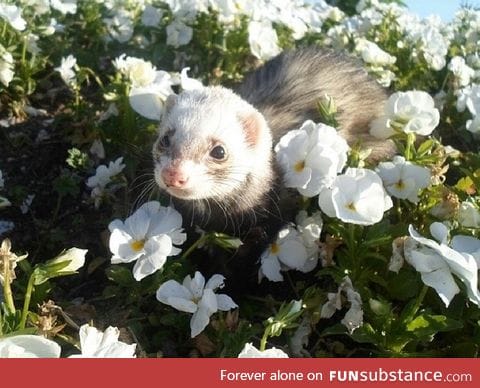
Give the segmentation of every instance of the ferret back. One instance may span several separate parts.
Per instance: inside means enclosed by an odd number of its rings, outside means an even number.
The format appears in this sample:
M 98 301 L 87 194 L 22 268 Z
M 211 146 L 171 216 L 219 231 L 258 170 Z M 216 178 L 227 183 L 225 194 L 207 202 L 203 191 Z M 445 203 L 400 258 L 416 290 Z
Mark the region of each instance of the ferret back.
M 285 52 L 274 58 L 246 77 L 236 90 L 240 95 L 258 109 L 265 117 L 271 129 L 275 142 L 289 130 L 297 128 L 307 119 L 318 120 L 317 102 L 326 94 L 333 97 L 338 109 L 337 117 L 340 133 L 350 144 L 360 141 L 367 147 L 373 148 L 375 154 L 388 154 L 391 147 L 384 142 L 380 142 L 369 135 L 369 123 L 381 114 L 387 97 L 385 90 L 365 71 L 360 62 L 346 54 L 313 47 Z

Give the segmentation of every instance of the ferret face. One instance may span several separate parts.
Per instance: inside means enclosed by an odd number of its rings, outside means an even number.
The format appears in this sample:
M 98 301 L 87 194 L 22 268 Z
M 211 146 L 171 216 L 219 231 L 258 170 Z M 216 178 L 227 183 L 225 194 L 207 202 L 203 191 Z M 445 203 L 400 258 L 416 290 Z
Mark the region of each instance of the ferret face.
M 165 114 L 160 127 L 158 138 L 153 147 L 153 156 L 155 164 L 155 179 L 159 187 L 176 197 L 186 200 L 215 199 L 221 200 L 226 197 L 230 197 L 250 183 L 265 168 L 269 169 L 271 142 L 270 133 L 262 116 L 249 105 L 227 89 L 219 87 L 209 87 L 201 90 L 189 91 L 169 98 Z

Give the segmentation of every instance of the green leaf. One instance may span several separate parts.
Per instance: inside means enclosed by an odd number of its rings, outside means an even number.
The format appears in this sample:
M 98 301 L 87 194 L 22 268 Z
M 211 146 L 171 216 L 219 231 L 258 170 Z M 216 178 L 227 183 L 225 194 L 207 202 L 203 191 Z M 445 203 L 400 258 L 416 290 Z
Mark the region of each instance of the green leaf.
M 369 343 L 382 346 L 383 339 L 375 330 L 369 323 L 365 323 L 351 334 L 351 338 L 360 343 Z
M 463 324 L 459 321 L 451 319 L 443 315 L 433 315 L 426 313 L 422 313 L 424 314 L 419 315 L 406 325 L 407 331 L 413 332 L 413 334 L 419 338 L 428 338 L 438 332 L 442 332 L 454 330 L 462 328 Z
M 106 275 L 108 279 L 122 286 L 129 286 L 136 283 L 130 270 L 122 266 L 115 265 L 110 267 L 106 269 Z
M 388 316 L 391 312 L 391 305 L 385 301 L 383 301 L 376 299 L 370 298 L 369 301 L 369 306 L 373 313 L 379 316 Z

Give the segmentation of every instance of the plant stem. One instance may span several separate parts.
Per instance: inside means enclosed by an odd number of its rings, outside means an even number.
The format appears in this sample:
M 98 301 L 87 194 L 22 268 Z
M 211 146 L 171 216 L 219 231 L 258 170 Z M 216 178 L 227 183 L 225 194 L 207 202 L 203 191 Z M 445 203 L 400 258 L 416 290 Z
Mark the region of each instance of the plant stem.
M 26 325 L 26 322 L 30 304 L 32 292 L 33 292 L 34 284 L 34 274 L 33 272 L 30 276 L 25 295 L 24 303 L 22 311 L 21 319 L 20 324 L 20 329 L 24 329 Z
M 207 235 L 205 234 L 203 235 L 202 235 L 185 251 L 182 255 L 179 260 L 182 261 L 186 259 L 197 247 L 207 239 Z
M 266 345 L 268 337 L 268 331 L 269 330 L 265 329 L 264 333 L 260 342 L 260 351 L 265 351 L 266 347 Z
M 424 285 L 419 295 L 418 296 L 414 306 L 408 320 L 409 321 L 416 315 L 420 307 L 427 292 L 429 287 L 425 285 Z
M 413 133 L 408 133 L 407 136 L 407 141 L 405 151 L 405 158 L 407 161 L 411 160 L 413 155 L 413 151 L 412 150 L 414 145 L 415 139 L 415 134 Z
M 8 310 L 10 314 L 14 314 L 15 312 L 15 308 L 10 282 L 10 269 L 9 258 L 5 254 L 4 259 L 4 273 L 3 292 L 6 305 Z

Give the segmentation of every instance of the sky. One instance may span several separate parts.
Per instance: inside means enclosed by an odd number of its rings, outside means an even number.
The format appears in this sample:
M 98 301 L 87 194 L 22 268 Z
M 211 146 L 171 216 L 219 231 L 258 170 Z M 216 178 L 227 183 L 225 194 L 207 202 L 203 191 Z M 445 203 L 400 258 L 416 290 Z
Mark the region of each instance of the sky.
M 451 20 L 455 12 L 455 11 L 459 9 L 461 4 L 467 3 L 474 6 L 480 6 L 480 0 L 411 0 L 404 0 L 409 9 L 413 12 L 418 14 L 423 17 L 427 16 L 431 14 L 437 14 L 446 22 Z

